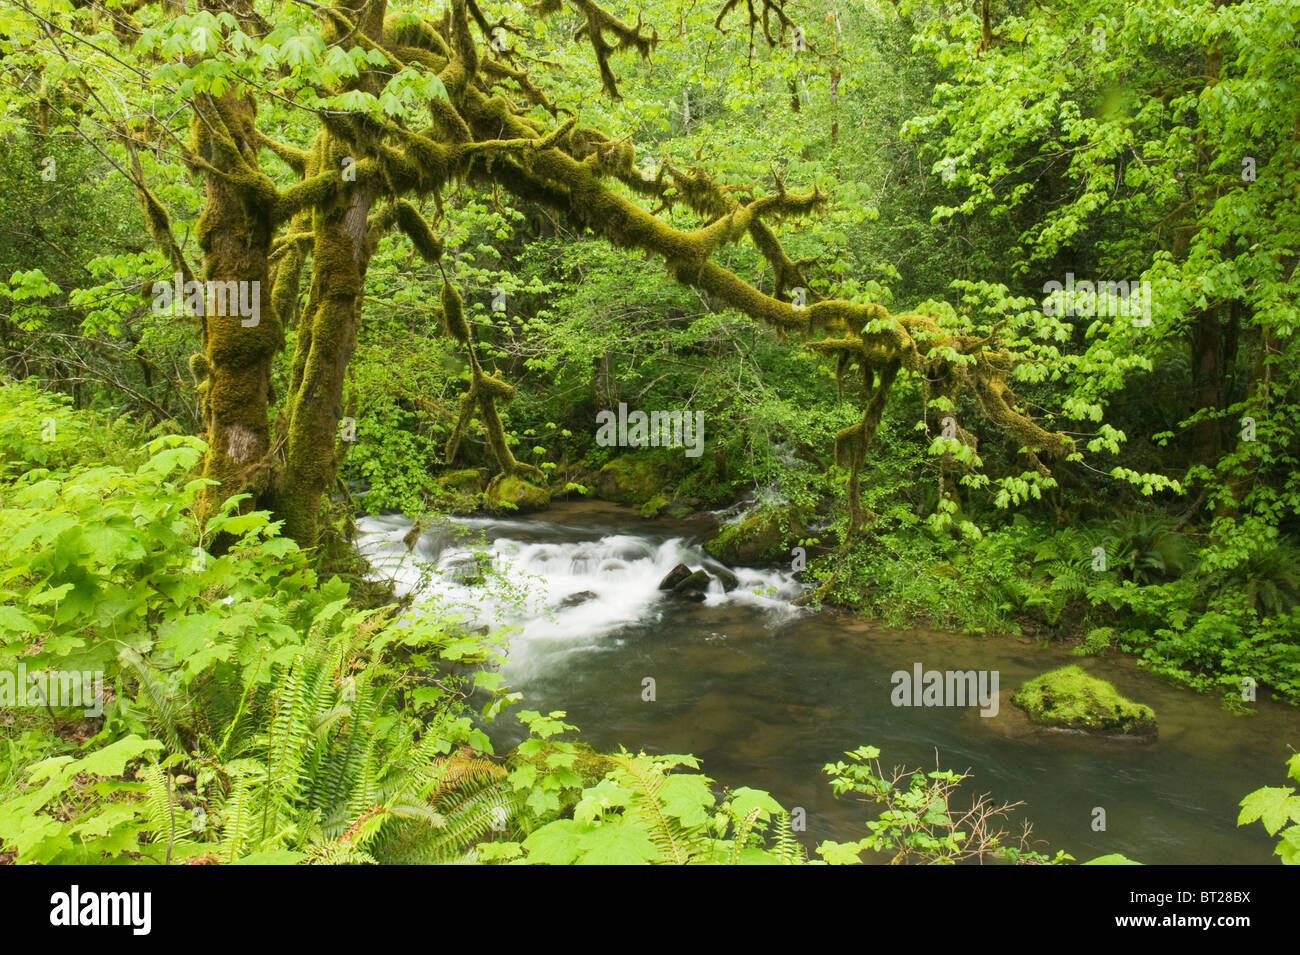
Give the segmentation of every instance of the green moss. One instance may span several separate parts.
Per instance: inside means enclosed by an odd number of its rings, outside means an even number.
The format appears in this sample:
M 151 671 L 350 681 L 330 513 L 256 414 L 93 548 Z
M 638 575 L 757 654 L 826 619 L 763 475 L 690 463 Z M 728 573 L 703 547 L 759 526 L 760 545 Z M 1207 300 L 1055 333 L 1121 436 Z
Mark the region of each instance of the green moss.
M 478 469 L 471 468 L 446 472 L 436 480 L 438 492 L 438 505 L 450 513 L 457 514 L 468 514 L 477 511 L 483 503 L 483 493 L 489 479 L 489 473 L 486 468 Z
M 463 344 L 469 341 L 469 329 L 463 314 L 463 303 L 458 291 L 448 282 L 444 282 L 441 295 L 444 326 L 445 332 Z
M 584 788 L 598 784 L 604 777 L 606 773 L 618 766 L 616 761 L 585 743 L 576 742 L 572 744 L 576 749 L 579 756 L 571 767 L 582 776 Z
M 1069 665 L 1038 676 L 1024 685 L 1011 699 L 1014 704 L 1025 710 L 1031 720 L 1039 724 L 1106 733 L 1120 733 L 1132 735 L 1154 735 L 1157 731 L 1155 714 L 1151 708 L 1123 697 L 1110 683 L 1090 675 L 1077 665 Z
M 653 497 L 644 504 L 641 508 L 641 516 L 647 518 L 652 518 L 658 515 L 670 503 L 668 498 L 660 494 Z
M 550 499 L 549 492 L 516 476 L 501 474 L 492 480 L 485 492 L 487 507 L 495 509 L 516 509 L 523 512 L 542 510 L 549 507 Z
M 737 522 L 725 525 L 717 536 L 707 543 L 707 548 L 715 557 L 729 564 L 739 565 L 780 563 L 786 560 L 794 542 L 808 535 L 799 517 L 790 507 L 755 507 L 748 512 Z
M 645 451 L 623 455 L 609 462 L 600 469 L 596 481 L 597 496 L 604 499 L 641 508 L 656 498 L 672 499 L 671 489 L 675 479 L 684 471 L 681 452 L 658 453 Z
M 436 263 L 441 259 L 444 249 L 442 241 L 434 234 L 428 223 L 415 207 L 405 200 L 399 200 L 393 204 L 398 224 L 427 263 Z
M 437 483 L 442 489 L 478 493 L 483 490 L 487 479 L 487 475 L 484 469 L 470 468 L 447 472 L 437 479 Z

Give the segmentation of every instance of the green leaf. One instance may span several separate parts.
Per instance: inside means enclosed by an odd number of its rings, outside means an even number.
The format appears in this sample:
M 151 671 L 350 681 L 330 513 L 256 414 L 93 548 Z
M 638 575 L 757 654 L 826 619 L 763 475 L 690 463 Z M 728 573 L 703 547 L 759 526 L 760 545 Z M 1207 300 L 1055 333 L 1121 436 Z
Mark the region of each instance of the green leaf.
M 841 843 L 826 841 L 820 844 L 816 849 L 817 854 L 822 856 L 826 863 L 832 865 L 852 865 L 861 863 L 860 853 L 868 847 L 869 839 L 854 843 Z
M 609 779 L 603 779 L 595 786 L 584 791 L 582 798 L 574 810 L 574 819 L 580 822 L 589 823 L 598 819 L 610 809 L 627 807 L 632 803 L 633 793 Z
M 709 786 L 709 780 L 703 776 L 691 774 L 671 774 L 665 778 L 659 794 L 665 814 L 678 818 L 685 827 L 703 826 L 709 819 L 706 809 L 715 803 L 715 798 Z
M 582 852 L 578 862 L 585 865 L 639 865 L 658 860 L 661 854 L 646 831 L 625 820 L 618 823 L 600 825 L 582 838 Z
M 1288 820 L 1300 821 L 1300 797 L 1294 796 L 1295 790 L 1290 787 L 1265 787 L 1251 793 L 1241 800 L 1240 804 L 1242 808 L 1236 823 L 1240 826 L 1258 820 L 1262 821 L 1269 835 L 1275 835 Z
M 0 632 L 17 633 L 35 633 L 40 629 L 30 617 L 13 606 L 5 605 L 0 605 Z
M 785 810 L 770 794 L 765 791 L 745 787 L 741 787 L 731 792 L 729 800 L 731 809 L 734 814 L 742 818 L 755 808 L 759 808 L 761 812 L 760 818 L 766 819 L 772 814 L 782 814 Z
M 164 744 L 154 739 L 147 740 L 135 735 L 131 735 L 115 742 L 76 762 L 75 771 L 110 777 L 120 776 L 123 772 L 126 763 L 146 752 L 161 750 Z
M 581 850 L 581 840 L 583 836 L 590 833 L 594 828 L 591 824 L 562 819 L 545 825 L 528 836 L 523 843 L 523 848 L 527 853 L 529 862 L 538 864 L 565 865 L 573 863 L 577 858 Z
M 1130 859 L 1119 853 L 1112 853 L 1096 857 L 1080 864 L 1085 865 L 1140 865 L 1143 864 Z

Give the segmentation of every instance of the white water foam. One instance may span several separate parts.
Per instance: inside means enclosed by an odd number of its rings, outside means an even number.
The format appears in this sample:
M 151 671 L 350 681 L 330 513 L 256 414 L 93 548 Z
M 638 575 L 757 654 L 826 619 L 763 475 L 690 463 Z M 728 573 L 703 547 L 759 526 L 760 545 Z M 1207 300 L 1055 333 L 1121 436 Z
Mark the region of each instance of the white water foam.
M 573 649 L 601 648 L 600 638 L 624 626 L 655 617 L 669 600 L 681 600 L 657 588 L 676 564 L 705 569 L 712 575 L 725 568 L 699 547 L 680 537 L 662 541 L 615 532 L 595 539 L 590 528 L 535 521 L 464 518 L 450 520 L 446 526 L 425 532 L 410 552 L 403 540 L 412 526 L 409 520 L 395 516 L 368 517 L 359 522 L 357 547 L 370 564 L 375 579 L 392 580 L 399 593 L 410 594 L 439 612 L 463 614 L 471 626 L 517 628 L 510 641 L 517 651 L 529 645 L 566 644 Z M 728 594 L 715 576 L 705 597 L 703 606 L 748 605 L 779 620 L 800 612 L 790 602 L 805 589 L 789 572 L 732 567 L 738 585 Z

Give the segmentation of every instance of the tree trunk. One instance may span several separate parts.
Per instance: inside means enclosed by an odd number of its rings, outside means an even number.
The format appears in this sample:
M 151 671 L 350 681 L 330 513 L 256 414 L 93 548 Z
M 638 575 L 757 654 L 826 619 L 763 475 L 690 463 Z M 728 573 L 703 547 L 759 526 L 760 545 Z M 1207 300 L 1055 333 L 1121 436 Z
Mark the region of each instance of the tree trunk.
M 190 361 L 198 385 L 209 447 L 203 475 L 221 483 L 209 493 L 209 504 L 250 489 L 255 497 L 244 508 L 254 507 L 264 487 L 270 433 L 268 411 L 273 356 L 283 345 L 282 328 L 269 298 L 268 257 L 273 230 L 270 209 L 255 190 L 210 171 L 206 178 L 205 207 L 198 223 L 197 236 L 203 255 L 204 306 L 202 329 L 203 352 Z M 194 151 L 205 161 L 234 178 L 246 179 L 248 169 L 256 169 L 255 107 L 250 97 L 231 94 L 215 99 L 205 95 L 196 99 L 192 133 Z
M 1222 400 L 1225 393 L 1225 377 L 1223 364 L 1224 336 L 1217 308 L 1209 308 L 1200 313 L 1192 328 L 1190 338 L 1194 409 L 1217 411 L 1223 407 Z M 1221 450 L 1222 422 L 1216 416 L 1198 422 L 1194 434 L 1194 455 L 1197 462 L 1213 468 Z
M 299 328 L 286 413 L 288 427 L 285 462 L 276 493 L 276 511 L 285 521 L 285 533 L 304 547 L 316 544 L 321 499 L 335 481 L 338 462 L 338 429 L 342 414 L 342 396 L 346 370 L 355 349 L 366 272 L 373 249 L 368 228 L 368 214 L 378 195 L 379 186 L 372 181 L 354 184 L 340 193 L 336 201 L 317 213 L 313 225 L 313 285 Z M 322 168 L 341 168 L 344 145 L 329 138 L 322 146 Z

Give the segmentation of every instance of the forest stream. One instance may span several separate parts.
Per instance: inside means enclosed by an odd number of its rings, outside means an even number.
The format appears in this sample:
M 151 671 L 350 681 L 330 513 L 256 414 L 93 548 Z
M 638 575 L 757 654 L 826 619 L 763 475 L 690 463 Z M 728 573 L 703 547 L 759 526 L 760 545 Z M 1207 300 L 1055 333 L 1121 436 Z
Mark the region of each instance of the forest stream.
M 1177 687 L 1125 660 L 1073 658 L 1067 651 L 1007 635 L 982 638 L 922 630 L 893 629 L 838 611 L 809 612 L 791 604 L 804 586 L 783 570 L 731 568 L 739 584 L 728 594 L 716 580 L 700 603 L 659 591 L 660 580 L 679 562 L 713 572 L 722 567 L 703 550 L 704 527 L 687 521 L 643 520 L 631 509 L 592 502 L 561 503 L 540 516 L 511 519 L 459 518 L 423 533 L 411 554 L 402 541 L 412 525 L 401 517 L 369 517 L 360 522 L 359 546 L 378 575 L 445 608 L 460 609 L 479 625 L 514 626 L 504 678 L 531 710 L 563 710 L 597 749 L 695 754 L 718 785 L 765 787 L 783 806 L 806 809 L 805 846 L 861 837 L 867 807 L 834 798 L 821 767 L 862 744 L 877 746 L 884 766 L 936 767 L 973 773 L 963 790 L 1025 805 L 1013 818 L 1031 821 L 1037 849 L 1064 849 L 1080 861 L 1115 851 L 1146 863 L 1269 863 L 1274 845 L 1260 826 L 1237 828 L 1238 800 L 1276 773 L 1287 754 L 1279 741 L 1295 736 L 1297 712 L 1262 699 L 1251 716 L 1233 716 L 1216 697 Z M 1147 743 L 1039 729 L 1030 725 L 1009 697 L 1028 678 L 1073 661 L 1115 684 L 1123 694 L 1153 707 L 1159 720 L 1159 740 Z M 998 671 L 1001 694 L 996 716 L 982 717 L 978 706 L 899 709 L 891 703 L 891 674 L 920 662 L 925 669 Z M 522 726 L 507 714 L 485 728 L 502 753 L 524 737 Z M 474 552 L 490 554 L 492 574 L 504 587 L 478 587 L 474 578 L 487 565 Z M 1106 831 L 1093 831 L 1094 807 L 1105 809 Z M 654 701 L 643 700 L 646 677 L 654 679 Z

